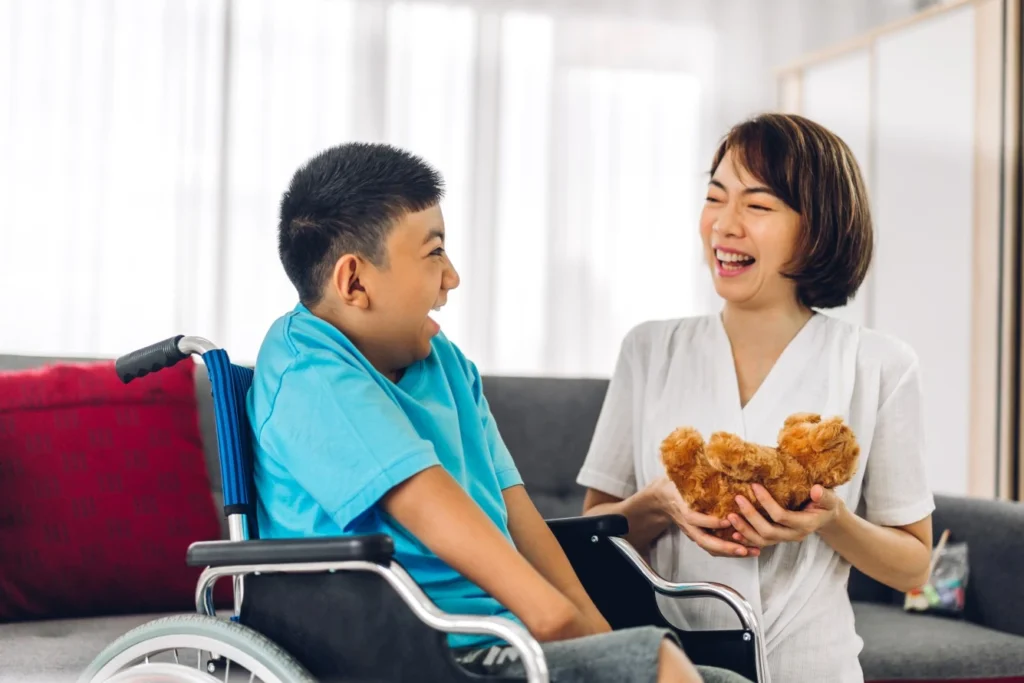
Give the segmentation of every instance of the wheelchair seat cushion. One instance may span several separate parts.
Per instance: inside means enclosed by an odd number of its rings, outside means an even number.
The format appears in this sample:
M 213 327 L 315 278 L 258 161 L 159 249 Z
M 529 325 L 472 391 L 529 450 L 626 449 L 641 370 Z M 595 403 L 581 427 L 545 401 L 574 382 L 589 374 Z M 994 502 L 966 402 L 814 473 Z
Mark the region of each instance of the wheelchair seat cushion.
M 194 606 L 194 588 L 200 569 L 186 567 L 183 560 L 190 542 L 219 538 L 218 514 L 211 497 L 199 430 L 194 389 L 194 364 L 190 360 L 124 386 L 115 374 L 113 362 L 69 363 L 0 374 L 0 547 L 12 552 L 0 552 L 0 621 L 46 618 L 97 616 L 106 614 L 187 610 Z

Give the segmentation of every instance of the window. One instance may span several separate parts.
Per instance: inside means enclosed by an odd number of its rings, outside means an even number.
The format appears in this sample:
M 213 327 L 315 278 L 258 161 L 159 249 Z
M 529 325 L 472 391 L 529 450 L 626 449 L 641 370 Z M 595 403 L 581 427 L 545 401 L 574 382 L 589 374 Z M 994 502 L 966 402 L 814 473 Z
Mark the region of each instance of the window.
M 112 356 L 179 332 L 208 336 L 242 361 L 253 361 L 267 326 L 296 302 L 275 250 L 279 198 L 295 168 L 323 148 L 349 140 L 381 140 L 409 148 L 438 167 L 445 176 L 448 249 L 464 280 L 440 316 L 447 333 L 488 373 L 607 375 L 624 333 L 641 320 L 701 312 L 697 201 L 703 180 L 697 142 L 704 76 L 686 67 L 700 41 L 680 41 L 678 27 L 452 4 L 347 0 L 141 2 L 94 0 L 37 3 L 21 0 L 0 7 L 0 25 L 9 27 L 0 64 L 0 146 L 11 151 L 0 167 L 0 195 L 6 220 L 0 224 L 0 352 Z M 630 50 L 604 50 L 610 30 L 629 33 Z

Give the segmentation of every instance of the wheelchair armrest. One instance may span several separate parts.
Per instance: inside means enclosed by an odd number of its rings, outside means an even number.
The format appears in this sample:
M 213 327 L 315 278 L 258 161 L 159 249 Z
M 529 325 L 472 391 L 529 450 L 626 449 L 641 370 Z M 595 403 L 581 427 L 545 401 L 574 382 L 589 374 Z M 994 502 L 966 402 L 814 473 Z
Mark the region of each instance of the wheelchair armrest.
M 560 518 L 546 520 L 549 527 L 559 538 L 573 537 L 578 538 L 624 536 L 628 533 L 628 520 L 624 515 L 611 514 Z
M 611 539 L 611 542 L 623 557 L 631 563 L 644 577 L 656 593 L 672 598 L 710 597 L 723 601 L 730 607 L 739 619 L 744 629 L 758 632 L 758 623 L 756 615 L 752 607 L 745 597 L 731 587 L 720 583 L 706 582 L 676 583 L 668 581 L 656 573 L 630 544 L 622 538 Z
M 221 567 L 225 566 L 364 561 L 379 564 L 387 564 L 393 559 L 394 545 L 390 536 L 378 534 L 346 537 L 328 537 L 281 539 L 266 539 L 246 541 L 208 541 L 192 543 L 188 549 L 186 561 L 189 566 Z

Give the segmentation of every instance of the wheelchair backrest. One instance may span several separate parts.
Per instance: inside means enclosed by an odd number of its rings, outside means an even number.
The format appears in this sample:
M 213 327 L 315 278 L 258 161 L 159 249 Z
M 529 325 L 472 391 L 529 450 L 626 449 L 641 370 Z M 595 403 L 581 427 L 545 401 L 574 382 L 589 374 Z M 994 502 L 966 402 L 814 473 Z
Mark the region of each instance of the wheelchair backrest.
M 252 465 L 253 459 L 252 434 L 246 411 L 246 395 L 253 382 L 253 369 L 233 364 L 224 349 L 215 349 L 206 352 L 202 356 L 211 384 L 220 466 L 223 484 L 224 514 L 230 518 L 234 515 L 243 515 L 247 526 L 246 530 L 250 539 L 258 538 L 253 491 Z M 245 540 L 241 538 L 235 538 L 236 530 L 232 527 L 232 540 Z

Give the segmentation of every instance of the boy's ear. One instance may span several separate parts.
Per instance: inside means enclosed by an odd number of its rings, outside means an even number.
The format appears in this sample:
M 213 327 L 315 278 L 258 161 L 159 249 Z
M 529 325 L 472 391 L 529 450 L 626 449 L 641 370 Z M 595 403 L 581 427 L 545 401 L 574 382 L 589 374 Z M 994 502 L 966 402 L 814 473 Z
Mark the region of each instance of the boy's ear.
M 368 294 L 361 280 L 366 273 L 366 262 L 355 254 L 344 254 L 336 263 L 333 271 L 332 282 L 343 304 L 363 309 L 369 308 L 369 301 Z

